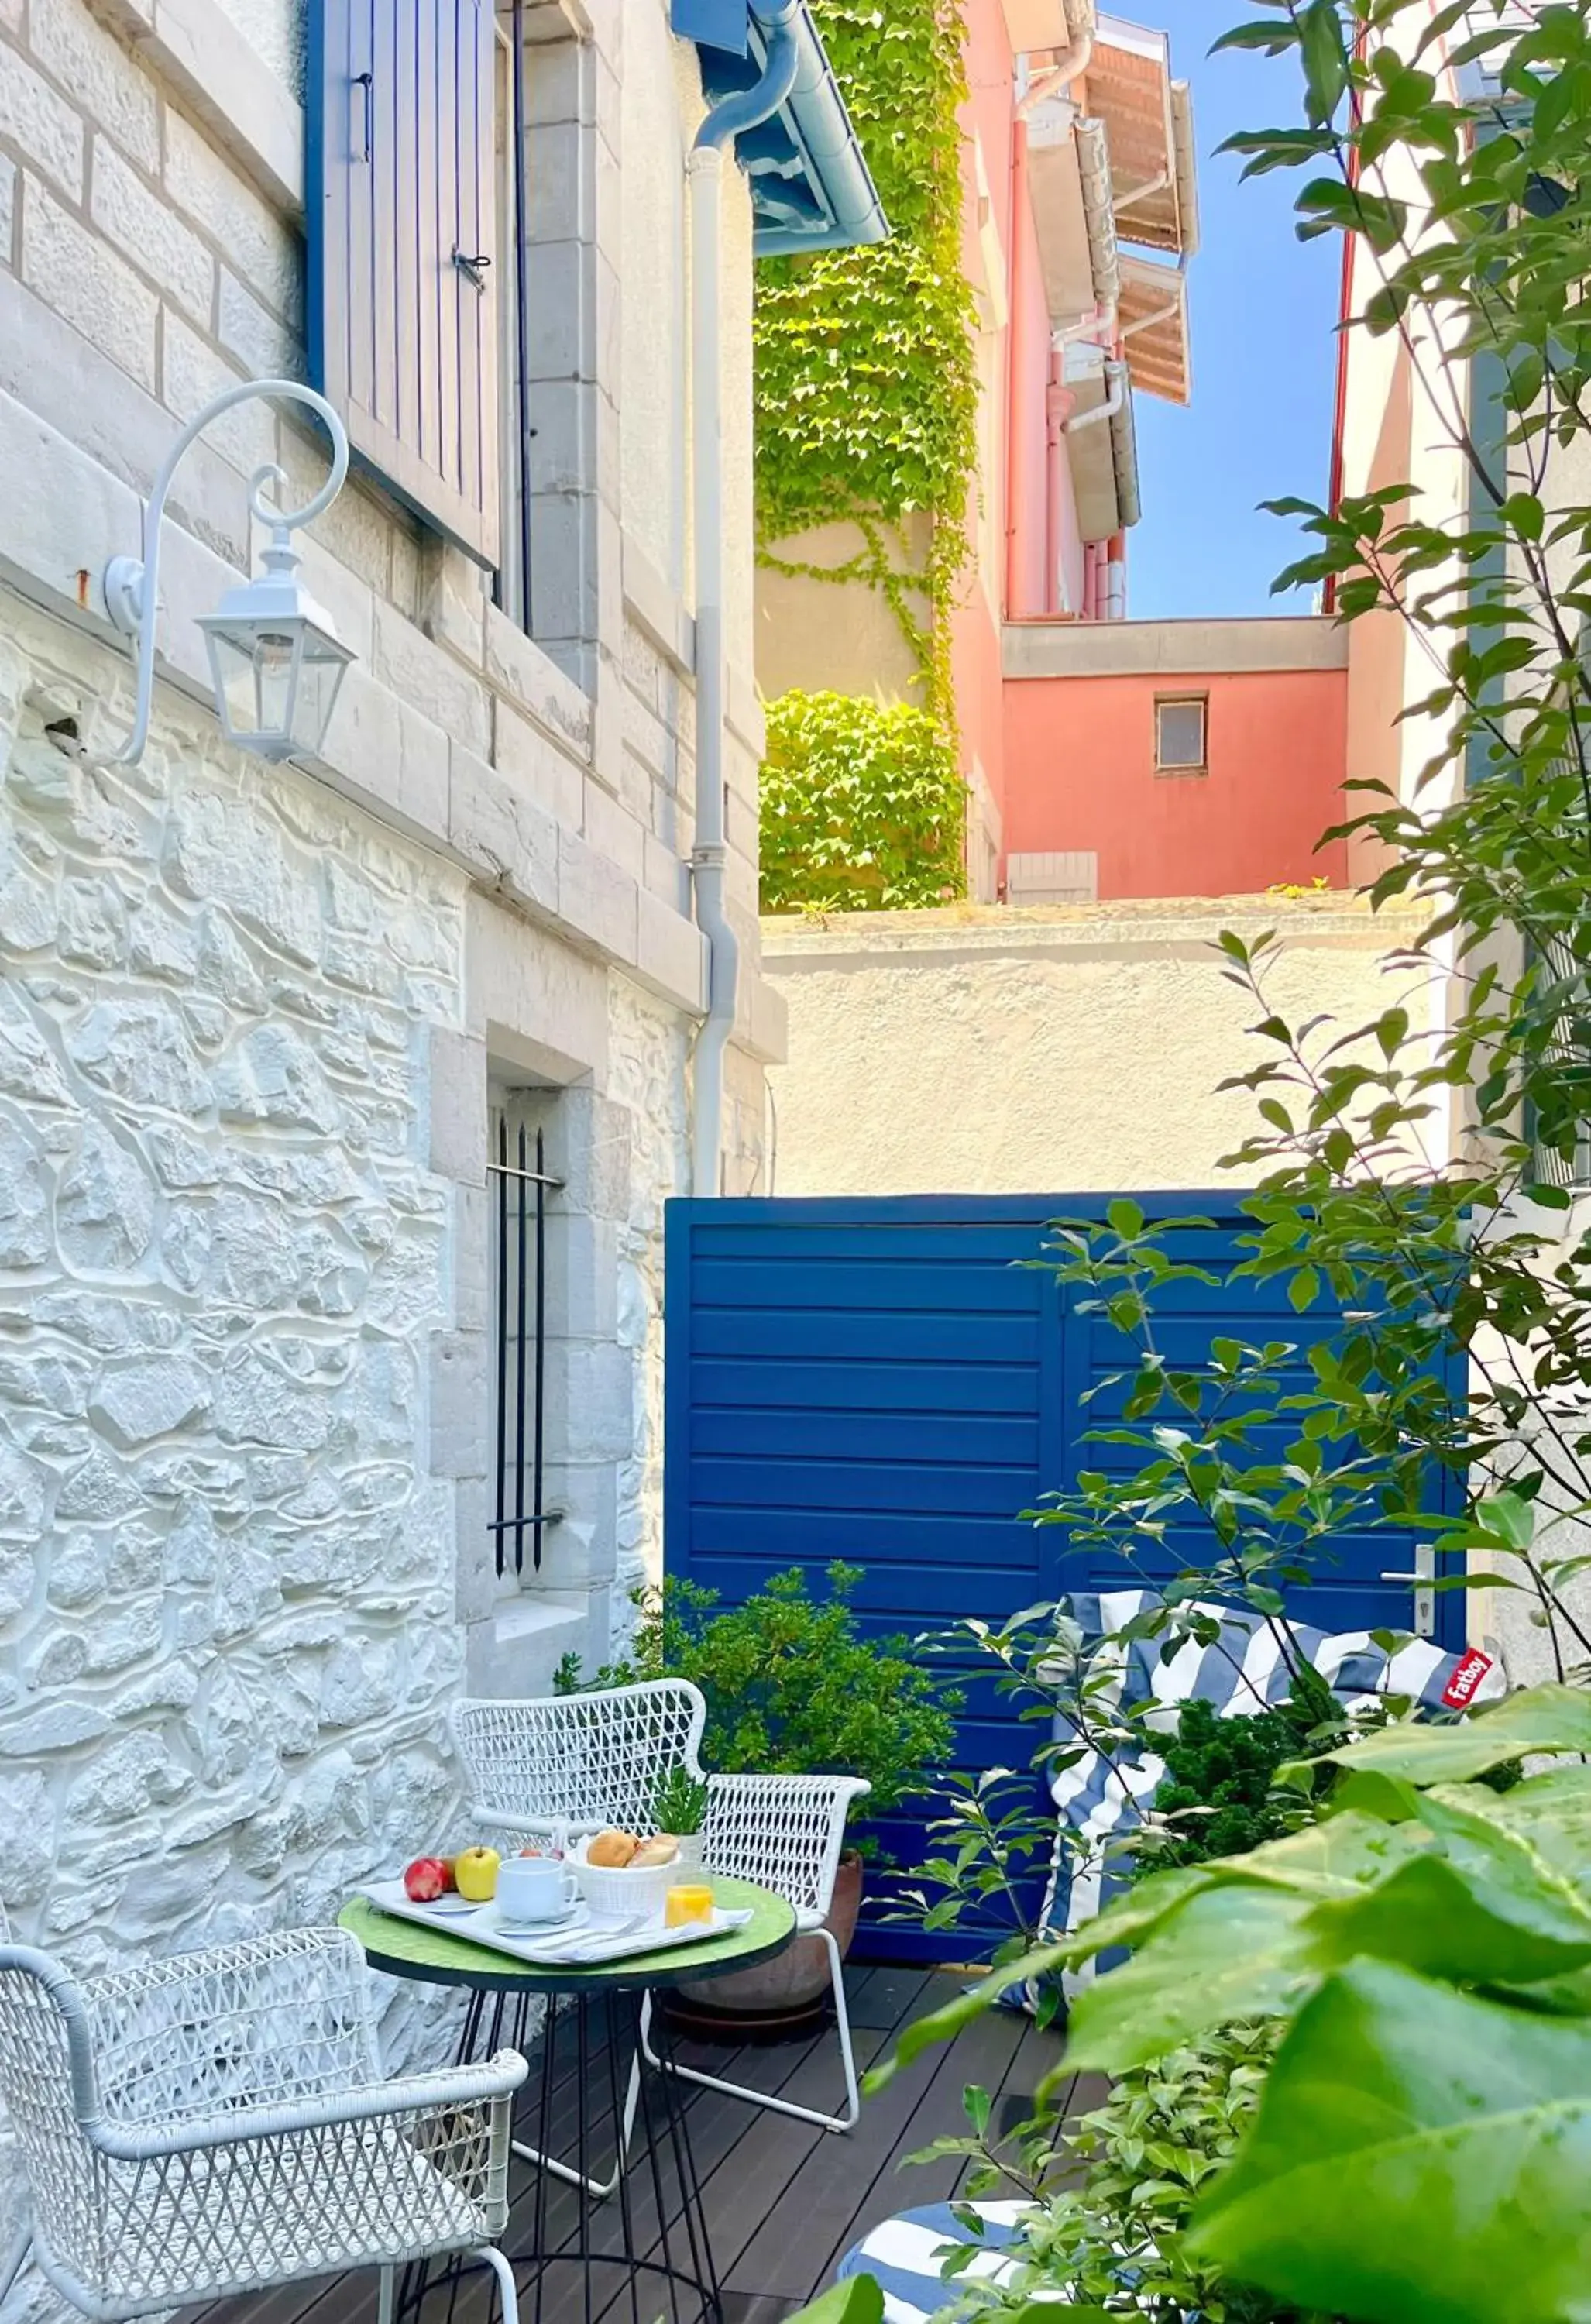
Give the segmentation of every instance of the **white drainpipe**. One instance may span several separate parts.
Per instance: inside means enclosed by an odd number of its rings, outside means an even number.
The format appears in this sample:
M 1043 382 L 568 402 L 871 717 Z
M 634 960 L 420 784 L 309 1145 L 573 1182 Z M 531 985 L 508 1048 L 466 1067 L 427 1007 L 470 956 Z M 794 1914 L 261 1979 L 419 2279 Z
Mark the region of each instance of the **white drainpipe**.
M 1127 365 L 1123 363 L 1108 360 L 1105 367 L 1108 392 L 1102 402 L 1086 410 L 1074 412 L 1063 422 L 1066 434 L 1074 436 L 1114 418 L 1121 410 L 1126 392 Z
M 696 918 L 709 947 L 709 1007 L 694 1050 L 692 1185 L 695 1196 L 716 1196 L 721 1191 L 724 1060 L 735 1018 L 740 946 L 725 913 L 724 732 L 725 693 L 722 428 L 721 382 L 721 218 L 724 151 L 737 134 L 772 115 L 791 90 L 800 60 L 793 29 L 801 0 L 759 0 L 753 13 L 767 36 L 766 68 L 757 85 L 720 101 L 701 124 L 687 164 L 692 235 L 692 425 L 696 710 L 695 829 L 691 864 Z

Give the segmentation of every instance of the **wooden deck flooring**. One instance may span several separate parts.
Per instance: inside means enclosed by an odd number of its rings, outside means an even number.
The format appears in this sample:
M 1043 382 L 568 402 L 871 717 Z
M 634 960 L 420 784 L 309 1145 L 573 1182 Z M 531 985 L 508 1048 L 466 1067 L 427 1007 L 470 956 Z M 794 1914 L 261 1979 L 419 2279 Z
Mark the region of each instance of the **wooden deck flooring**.
M 1016 2015 L 990 2013 L 917 2060 L 877 2097 L 865 2100 L 859 2126 L 842 2136 L 687 2083 L 681 2088 L 728 2324 L 777 2324 L 831 2281 L 836 2262 L 860 2235 L 896 2211 L 946 2200 L 963 2174 L 953 2158 L 903 2169 L 903 2158 L 939 2136 L 962 2131 L 962 2087 L 978 2082 L 994 2096 L 996 2126 L 1019 2119 L 1037 2080 L 1057 2063 L 1058 2041 Z M 810 2105 L 837 2107 L 843 2094 L 836 2040 L 830 2028 L 808 2042 L 710 2047 L 678 2039 L 679 2061 Z M 847 1973 L 859 2073 L 887 2053 L 901 2028 L 955 1992 L 959 1978 L 912 1969 L 866 1967 Z M 210 2308 L 189 2324 L 375 2324 L 376 2282 L 368 2272 Z M 446 2289 L 428 2301 L 422 2324 L 496 2324 L 485 2278 L 471 2278 L 451 2305 Z M 583 2306 L 580 2270 L 571 2265 L 548 2273 L 540 2324 L 578 2324 Z M 641 2256 L 658 2256 L 658 2207 L 646 2172 L 635 2171 L 630 2182 L 636 2245 Z M 512 2216 L 502 2246 L 512 2255 L 529 2249 L 533 2231 L 533 2170 L 515 2163 Z M 572 2249 L 577 2217 L 574 2192 L 553 2182 L 547 2196 L 548 2244 Z M 630 2324 L 629 2276 L 613 2265 L 597 2272 L 597 2312 Z M 666 2287 L 652 2278 L 640 2311 L 646 2320 L 667 2312 Z M 618 2232 L 616 2201 L 597 2213 L 597 2247 Z M 1097 2103 L 1100 2084 L 1077 2087 L 1073 2109 Z M 532 2303 L 522 2300 L 522 2324 L 533 2324 Z

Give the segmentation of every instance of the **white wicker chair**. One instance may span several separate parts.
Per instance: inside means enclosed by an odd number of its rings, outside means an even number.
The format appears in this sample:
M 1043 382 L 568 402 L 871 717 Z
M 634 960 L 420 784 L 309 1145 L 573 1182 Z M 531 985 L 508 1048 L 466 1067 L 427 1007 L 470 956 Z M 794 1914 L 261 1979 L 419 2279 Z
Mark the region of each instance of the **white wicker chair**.
M 506 2225 L 511 2096 L 526 2077 L 526 2061 L 509 2050 L 484 2064 L 382 2080 L 363 1955 L 341 1931 L 310 1931 L 257 1940 L 78 1982 L 44 1952 L 0 1941 L 0 2086 L 26 2169 L 32 2216 L 0 2272 L 2 2302 L 30 2254 L 52 2287 L 84 2315 L 105 2324 L 369 2264 L 382 2271 L 382 2316 L 391 2315 L 395 2270 L 408 2262 L 471 2250 L 497 2275 L 504 2324 L 518 2324 L 513 2273 L 494 2242 Z
M 561 1822 L 578 1831 L 613 1824 L 648 1833 L 654 1828 L 652 1803 L 659 1776 L 676 1766 L 700 1779 L 699 1749 L 705 1720 L 705 1699 L 689 1682 L 667 1679 L 614 1690 L 518 1702 L 464 1701 L 453 1706 L 451 1732 L 465 1773 L 472 1820 L 510 1838 L 551 1831 Z M 822 1925 L 829 1910 L 850 1805 L 871 1787 L 863 1780 L 845 1776 L 744 1775 L 711 1776 L 704 1853 L 708 1870 L 759 1882 L 794 1905 L 801 1932 L 821 1936 L 828 1950 L 846 2088 L 844 2116 L 832 2116 L 691 2070 L 676 2069 L 685 2078 L 839 2132 L 853 2126 L 860 2107 L 838 1943 Z M 627 2146 L 637 2088 L 633 2073 L 623 2134 Z M 548 2158 L 548 2168 L 567 2178 L 568 2168 Z
M 511 1700 L 466 1699 L 455 1702 L 449 1713 L 452 1739 L 464 1771 L 469 1820 L 510 1845 L 561 1830 L 575 1835 L 613 1826 L 648 1835 L 656 1829 L 654 1802 L 659 1780 L 673 1768 L 683 1768 L 700 1780 L 698 1752 L 707 1711 L 704 1696 L 688 1682 L 667 1679 L 563 1696 Z M 623 2168 L 639 2100 L 640 2059 L 632 2061 L 618 2156 L 612 2177 L 599 2181 L 520 2140 L 513 2143 L 518 2156 L 600 2198 L 612 2193 Z
M 860 2100 L 839 1943 L 824 1923 L 829 1911 L 850 1808 L 872 1787 L 863 1779 L 836 1775 L 738 1775 L 711 1776 L 704 1836 L 704 1861 L 709 1871 L 757 1883 L 786 1898 L 795 1907 L 799 1932 L 820 1939 L 827 1951 L 846 2089 L 846 2110 L 839 2116 L 677 2064 L 664 2069 L 699 2084 L 840 2133 L 853 2126 L 860 2114 Z M 662 2064 L 647 2044 L 646 2054 L 655 2067 Z
M 705 1702 L 698 1689 L 685 1682 L 668 1679 L 573 1695 L 514 1701 L 465 1700 L 454 1704 L 450 1715 L 452 1737 L 464 1772 L 470 1816 L 474 1823 L 511 1838 L 551 1831 L 562 1823 L 576 1833 L 614 1825 L 646 1834 L 654 1830 L 653 1803 L 658 1781 L 670 1769 L 680 1766 L 699 1776 L 698 1753 L 705 1719 Z

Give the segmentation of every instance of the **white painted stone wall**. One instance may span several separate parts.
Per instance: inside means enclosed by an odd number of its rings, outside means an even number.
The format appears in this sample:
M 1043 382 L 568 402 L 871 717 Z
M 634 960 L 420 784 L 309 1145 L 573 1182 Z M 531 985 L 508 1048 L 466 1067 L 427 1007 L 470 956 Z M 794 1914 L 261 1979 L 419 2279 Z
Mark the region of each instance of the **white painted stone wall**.
M 305 576 L 357 653 L 320 760 L 280 773 L 220 747 L 196 622 L 253 561 L 247 476 L 275 458 L 298 498 L 321 483 L 324 456 L 295 420 L 262 404 L 231 413 L 182 465 L 163 540 L 155 740 L 140 770 L 104 767 L 130 712 L 126 653 L 107 643 L 98 576 L 138 542 L 142 500 L 179 425 L 220 388 L 303 361 L 301 0 L 0 0 L 0 1803 L 11 1833 L 0 1887 L 20 1929 L 79 1965 L 330 1914 L 354 1879 L 443 1833 L 453 1810 L 442 1712 L 460 1686 L 538 1692 L 564 1647 L 604 1653 L 612 1608 L 659 1555 L 662 1203 L 687 1184 L 687 1056 L 705 1001 L 705 946 L 690 912 L 695 729 L 680 363 L 686 268 L 620 194 L 677 175 L 700 100 L 661 0 L 533 9 L 536 488 L 554 538 L 538 540 L 537 634 L 515 627 L 469 561 L 357 478 L 311 530 Z M 485 1166 L 489 1093 L 545 1111 L 569 1176 L 557 1228 L 548 1474 L 569 1504 L 540 1577 L 500 1580 L 492 1553 L 492 1216 Z M 742 935 L 741 1005 L 729 1062 L 728 1185 L 751 1186 L 762 1167 L 763 1059 L 780 1047 L 783 1012 L 756 965 L 756 770 L 762 734 L 744 635 L 729 677 L 730 906 Z M 731 572 L 749 574 L 749 205 L 732 187 L 728 201 Z M 405 1997 L 387 2012 L 394 2058 L 438 2042 Z M 622 407 L 658 344 L 672 349 L 672 392 Z M 77 715 L 91 757 L 64 755 L 42 728 Z
M 392 834 L 309 778 L 226 751 L 202 714 L 164 706 L 139 769 L 104 763 L 128 710 L 125 661 L 0 592 L 0 1808 L 9 1836 L 0 1892 L 15 1932 L 82 1969 L 333 1915 L 353 1885 L 459 1828 L 445 1707 L 467 1683 L 538 1692 L 566 1646 L 600 1659 L 633 1586 L 659 1569 L 663 1207 L 688 1180 L 687 1019 L 626 977 L 565 952 L 477 897 L 456 867 Z M 568 1187 L 556 1200 L 550 1416 L 573 1518 L 541 1586 L 496 1583 L 486 1516 L 491 1241 L 483 1167 L 488 1080 L 507 1074 L 547 1116 Z M 440 2055 L 446 2037 L 421 1997 L 398 1987 L 386 2002 L 389 2056 Z M 577 1045 L 575 1056 L 501 1055 L 504 1014 Z M 44 728 L 71 716 L 91 756 L 60 749 Z M 0 2147 L 0 2215 L 18 2200 L 10 2156 Z M 48 2310 L 24 2288 L 5 2318 Z M 537 1001 L 510 989 L 515 962 Z
M 67 758 L 40 728 L 93 687 L 108 659 L 40 619 L 0 635 L 0 1742 L 6 1829 L 27 1838 L 0 1873 L 5 1905 L 26 1932 L 90 1964 L 180 1931 L 184 1942 L 326 1914 L 396 1833 L 428 1830 L 447 1797 L 437 1720 L 458 1675 L 451 1487 L 427 1475 L 426 1346 L 451 1302 L 452 1189 L 427 1167 L 428 1033 L 461 1019 L 464 879 L 307 782 L 223 749 L 199 722 L 167 716 L 139 768 L 124 771 Z
M 452 1302 L 454 1189 L 428 1167 L 429 1041 L 463 1017 L 464 878 L 299 777 L 225 751 L 202 718 L 164 715 L 141 766 L 124 772 L 65 756 L 41 730 L 69 710 L 94 733 L 97 700 L 121 675 L 111 657 L 9 601 L 0 637 L 0 1816 L 8 1837 L 0 1890 L 14 1931 L 82 1968 L 333 1915 L 352 1884 L 445 1826 L 453 1793 L 441 1720 L 462 1672 L 452 1483 L 428 1474 L 427 1350 Z

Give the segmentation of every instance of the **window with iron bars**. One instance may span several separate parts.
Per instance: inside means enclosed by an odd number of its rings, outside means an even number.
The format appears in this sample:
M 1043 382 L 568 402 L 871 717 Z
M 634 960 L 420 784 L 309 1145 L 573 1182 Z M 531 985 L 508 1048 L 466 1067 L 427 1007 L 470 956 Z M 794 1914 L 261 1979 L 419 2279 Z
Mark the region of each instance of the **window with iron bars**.
M 544 1130 L 510 1122 L 506 1110 L 493 1116 L 488 1177 L 493 1216 L 493 1370 L 495 1395 L 494 1514 L 489 1520 L 497 1576 L 510 1585 L 541 1571 L 545 1536 L 563 1513 L 546 1505 L 547 1259 L 549 1200 L 556 1199 L 565 1183 L 547 1169 Z

